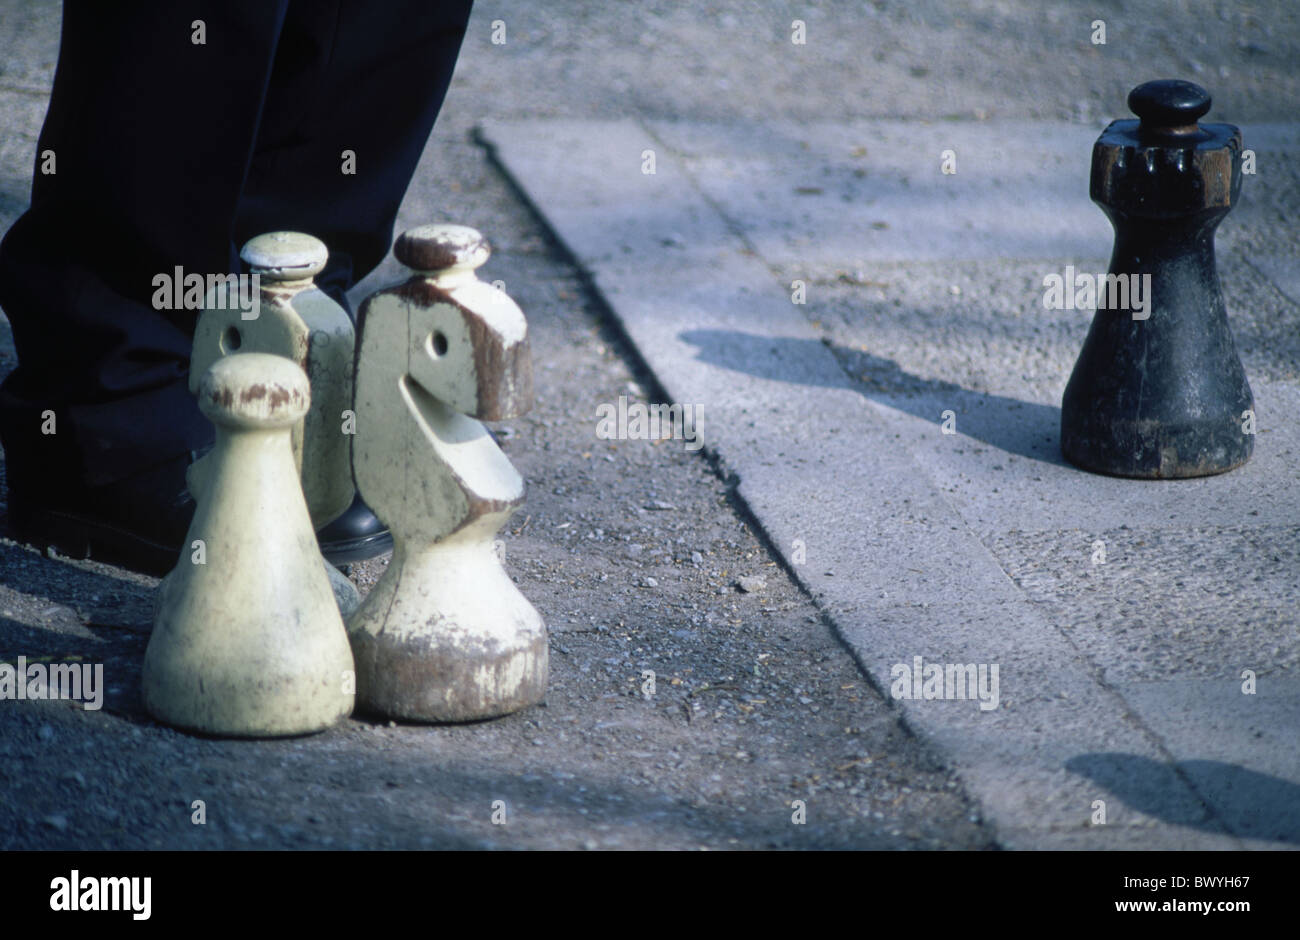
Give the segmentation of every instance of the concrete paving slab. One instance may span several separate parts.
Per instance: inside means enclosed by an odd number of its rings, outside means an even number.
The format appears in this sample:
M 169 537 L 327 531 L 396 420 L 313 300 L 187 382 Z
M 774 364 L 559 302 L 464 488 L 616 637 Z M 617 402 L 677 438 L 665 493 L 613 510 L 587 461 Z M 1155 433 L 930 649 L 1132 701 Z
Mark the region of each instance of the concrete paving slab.
M 862 617 L 837 617 L 837 624 L 869 674 L 895 698 L 911 726 L 942 747 L 993 819 L 1014 821 L 1028 831 L 1068 829 L 1088 824 L 1095 799 L 1107 800 L 1107 824 L 1147 826 L 1152 815 L 1139 807 L 1163 807 L 1170 817 L 1208 832 L 1227 834 L 1188 786 L 1166 767 L 1161 745 L 1128 710 L 1122 699 L 1096 681 L 1088 664 L 1030 605 L 1019 603 L 986 605 L 968 601 L 884 609 Z M 1082 770 L 1091 754 L 1116 751 L 1139 760 L 1141 773 L 1119 774 L 1104 787 Z M 914 677 L 918 655 L 924 676 L 926 663 L 944 666 L 943 684 L 927 691 Z M 980 698 L 968 687 L 969 671 L 954 667 L 975 664 Z M 965 698 L 916 698 L 941 690 Z M 1180 844 L 1197 844 L 1194 833 L 1183 833 Z M 977 676 L 980 665 L 987 666 L 986 680 Z
M 758 492 L 780 494 L 775 501 L 766 500 L 768 536 L 791 558 L 801 544 L 800 577 L 814 590 L 855 608 L 933 599 L 964 585 L 976 584 L 986 597 L 1009 599 L 1013 594 L 1006 578 L 927 482 L 905 450 L 864 446 L 864 434 L 881 424 L 860 396 L 848 387 L 829 352 L 795 319 L 786 326 L 805 332 L 798 354 L 784 354 L 776 341 L 779 369 L 797 381 L 734 372 L 713 363 L 735 352 L 710 348 L 698 337 L 698 327 L 721 323 L 716 314 L 739 309 L 745 321 L 775 328 L 787 306 L 778 298 L 755 296 L 740 307 L 710 284 L 739 282 L 764 275 L 754 260 L 738 257 L 713 267 L 718 281 L 684 283 L 669 303 L 663 303 L 662 282 L 629 269 L 617 274 L 617 288 L 609 287 L 612 277 L 600 276 L 596 282 L 636 326 L 638 346 L 652 351 L 651 360 L 672 401 L 693 404 L 701 416 L 697 430 L 706 446 L 742 470 L 739 486 L 742 497 Z M 812 377 L 839 377 L 839 389 Z M 694 356 L 702 341 L 711 355 Z M 927 537 L 915 539 L 905 533 L 922 531 Z M 855 468 L 850 477 L 842 475 L 846 466 Z
M 1277 123 L 1243 124 L 1242 129 L 1244 147 L 1256 151 L 1257 173 L 1245 181 L 1241 204 L 1234 212 L 1236 225 L 1226 227 L 1227 233 L 1252 227 L 1258 230 L 1258 237 L 1243 239 L 1243 257 L 1262 274 L 1267 277 L 1292 304 L 1300 305 L 1300 242 L 1294 236 L 1294 216 L 1285 208 L 1296 204 L 1300 178 L 1300 125 Z
M 982 258 L 1050 258 L 1086 253 L 1109 240 L 1110 223 L 1087 199 L 1091 145 L 1102 128 L 1075 124 L 995 121 L 865 122 L 801 125 L 784 122 L 756 122 L 743 125 L 656 121 L 648 126 L 671 153 L 679 156 L 705 196 L 722 210 L 763 258 L 769 262 L 805 265 L 898 260 L 946 262 Z
M 1239 686 L 1243 669 L 1277 680 L 1300 672 L 1300 633 L 1297 571 L 1300 567 L 1300 538 L 1295 527 L 1270 525 L 1164 528 L 1129 525 L 1113 529 L 1074 529 L 1045 533 L 1004 532 L 987 542 L 1004 569 L 1047 619 L 1091 659 L 1108 683 L 1199 678 Z
M 761 262 L 741 251 L 722 219 L 704 202 L 679 196 L 694 191 L 677 166 L 651 174 L 641 174 L 637 148 L 645 141 L 630 122 L 612 123 L 602 135 L 588 122 L 565 122 L 548 138 L 548 147 L 565 147 L 575 134 L 593 134 L 584 151 L 594 159 L 564 166 L 541 158 L 536 165 L 540 178 L 528 180 L 528 192 L 574 192 L 575 203 L 565 206 L 560 238 L 577 237 L 595 285 L 635 331 L 635 340 L 674 401 L 699 407 L 698 433 L 706 446 L 729 461 L 745 453 L 747 469 L 740 483 L 742 495 L 762 482 L 783 495 L 769 517 L 769 535 L 790 554 L 797 539 L 805 546 L 807 565 L 801 575 L 815 592 L 835 595 L 837 603 L 858 607 L 930 599 L 947 590 L 944 580 L 959 572 L 966 584 L 974 578 L 991 597 L 1011 597 L 1005 576 L 954 519 L 905 453 L 862 447 L 862 428 L 880 425 L 806 321 L 796 314 Z M 740 329 L 772 347 L 772 374 L 755 376 L 717 366 L 733 355 L 739 369 L 751 362 L 748 346 L 710 343 L 710 335 Z M 898 527 L 925 528 L 930 535 L 913 554 L 899 548 Z M 856 547 L 851 578 L 833 573 L 847 543 Z M 612 231 L 608 207 L 615 202 L 635 220 Z M 843 493 L 838 470 L 855 465 L 852 496 Z M 643 263 L 668 253 L 666 267 Z M 691 232 L 690 248 L 674 233 Z M 982 571 L 969 559 L 984 555 Z M 778 339 L 793 333 L 794 345 Z M 628 186 L 630 198 L 617 203 Z M 855 524 L 855 515 L 871 524 Z
M 1252 466 L 1221 478 L 1163 486 L 1093 477 L 1067 466 L 1055 451 L 1057 410 L 1045 387 L 1003 375 L 998 394 L 941 381 L 952 358 L 927 334 L 915 336 L 918 355 L 932 357 L 907 388 L 867 394 L 815 312 L 794 300 L 787 278 L 804 263 L 825 283 L 865 287 L 854 266 L 893 267 L 913 288 L 942 293 L 947 253 L 1027 279 L 1026 259 L 1086 258 L 1111 239 L 1110 227 L 1082 193 L 1073 203 L 1060 177 L 1078 170 L 1078 129 L 1019 126 L 1016 145 L 999 151 L 995 128 L 871 124 L 858 127 L 711 128 L 674 122 L 559 122 L 485 125 L 480 135 L 584 269 L 661 383 L 668 400 L 704 405 L 704 438 L 783 557 L 833 620 L 879 688 L 888 689 L 891 665 L 933 649 L 957 662 L 1005 662 L 1017 696 L 991 716 L 966 702 L 902 702 L 907 721 L 944 749 L 1010 845 L 1047 848 L 1075 842 L 1099 788 L 1111 794 L 1110 816 L 1159 832 L 1142 845 L 1240 847 L 1231 816 L 1220 818 L 1178 769 L 1192 726 L 1152 699 L 1131 703 L 1107 683 L 1103 667 L 1116 644 L 1078 645 L 1024 586 L 1012 581 L 986 545 L 1001 533 L 1160 523 L 1169 528 L 1240 525 L 1244 513 L 1289 525 L 1298 503 L 1283 483 L 1294 479 L 1294 436 L 1275 427 Z M 932 185 L 909 203 L 910 167 L 945 138 L 971 156 L 968 202 Z M 1286 382 L 1257 386 L 1261 411 L 1284 414 L 1299 401 Z M 1057 350 L 1042 361 L 1048 384 L 1070 359 L 1066 321 L 1058 317 Z M 960 351 L 976 371 L 997 372 L 997 342 Z M 996 168 L 999 158 L 1020 174 L 1013 212 Z M 1202 755 L 1230 752 L 1218 742 L 1236 726 L 1201 737 Z M 943 435 L 937 423 L 946 407 L 957 413 L 957 435 Z M 864 169 L 874 139 L 897 141 Z M 1256 827 L 1243 832 L 1255 844 L 1278 844 Z M 1092 616 L 1106 614 L 1086 596 L 1077 605 Z M 1156 727 L 1177 727 L 1172 751 Z M 998 220 L 971 236 L 992 211 Z M 998 298 L 997 282 L 979 288 Z M 1090 132 L 1081 165 L 1085 182 Z
M 1254 385 L 1258 433 L 1253 460 L 1232 473 L 1187 480 L 1160 482 L 1114 478 L 1080 472 L 1061 457 L 1059 449 L 1060 406 L 962 390 L 936 390 L 908 396 L 878 395 L 887 422 L 947 495 L 953 506 L 982 538 L 997 532 L 1089 528 L 1234 525 L 1253 520 L 1290 525 L 1300 525 L 1300 427 L 1288 416 L 1300 413 L 1300 387 L 1256 381 Z M 942 414 L 950 410 L 954 413 L 956 434 L 941 433 Z

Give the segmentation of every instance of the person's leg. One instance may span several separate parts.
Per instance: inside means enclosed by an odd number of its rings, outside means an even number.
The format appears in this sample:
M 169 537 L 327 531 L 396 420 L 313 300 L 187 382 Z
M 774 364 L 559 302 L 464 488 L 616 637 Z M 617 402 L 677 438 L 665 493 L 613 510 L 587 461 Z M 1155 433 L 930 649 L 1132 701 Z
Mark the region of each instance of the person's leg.
M 68 0 L 54 92 L 37 152 L 55 151 L 57 173 L 36 176 L 31 207 L 0 244 L 0 302 L 13 324 L 20 365 L 0 388 L 0 429 L 10 490 L 10 519 L 22 538 L 84 552 L 87 525 L 102 542 L 92 554 L 143 569 L 166 569 L 174 559 L 194 506 L 184 492 L 184 469 L 213 433 L 186 388 L 195 311 L 158 311 L 151 306 L 155 275 L 174 271 L 208 274 L 237 270 L 239 245 L 265 230 L 298 229 L 323 237 L 333 257 L 320 283 L 347 305 L 342 292 L 386 255 L 395 214 L 449 83 L 470 3 L 387 2 L 376 9 L 357 2 L 299 3 L 236 0 L 115 6 Z M 356 152 L 357 173 L 342 173 L 344 149 Z M 376 530 L 368 524 L 364 538 L 373 554 Z
M 232 250 L 236 208 L 249 163 L 287 1 L 102 3 L 97 0 L 66 0 L 59 58 L 51 100 L 39 142 L 31 206 L 0 243 L 0 303 L 12 325 L 20 364 L 0 388 L 0 435 L 5 449 L 11 523 L 50 524 L 30 516 L 38 508 L 105 513 L 140 527 L 147 539 L 181 542 L 188 516 L 174 493 L 161 499 L 150 490 L 180 484 L 189 453 L 211 441 L 212 432 L 186 385 L 195 311 L 153 309 L 154 276 L 182 269 L 203 275 L 239 270 Z M 39 172 L 46 151 L 54 153 L 54 174 Z M 162 505 L 149 514 L 151 497 Z
M 110 482 L 201 444 L 210 434 L 185 388 L 195 312 L 152 309 L 153 278 L 177 267 L 204 275 L 239 269 L 231 251 L 236 206 L 248 166 L 283 14 L 283 3 L 177 3 L 172 0 L 122 5 L 70 0 L 65 5 L 59 64 L 37 154 L 53 151 L 56 173 L 34 175 L 31 209 L 11 228 L 0 248 L 0 303 L 12 323 L 20 365 L 5 383 L 4 431 L 41 453 L 72 459 L 72 466 L 42 459 L 43 472 L 68 470 L 91 484 Z M 57 433 L 43 435 L 25 411 L 55 411 Z M 205 45 L 192 42 L 194 20 L 204 20 Z
M 395 218 L 447 92 L 473 0 L 334 0 L 328 3 L 292 0 L 272 76 L 255 153 L 238 209 L 236 240 L 240 242 L 274 228 L 304 231 L 321 238 L 331 257 L 317 283 L 347 306 L 343 293 L 382 262 L 391 245 Z M 353 156 L 345 168 L 345 151 Z

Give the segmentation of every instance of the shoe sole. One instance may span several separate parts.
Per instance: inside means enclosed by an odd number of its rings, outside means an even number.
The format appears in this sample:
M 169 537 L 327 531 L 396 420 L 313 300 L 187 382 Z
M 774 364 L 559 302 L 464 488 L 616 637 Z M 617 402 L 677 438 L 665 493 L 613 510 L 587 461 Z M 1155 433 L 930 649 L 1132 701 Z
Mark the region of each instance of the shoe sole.
M 50 549 L 67 558 L 81 560 L 88 559 L 118 566 L 160 578 L 173 569 L 181 555 L 180 551 L 79 515 L 40 509 L 25 512 L 10 505 L 9 526 L 16 539 L 35 546 L 44 554 Z M 386 530 L 366 537 L 322 544 L 321 551 L 324 558 L 336 567 L 377 557 L 393 549 L 392 533 Z
M 16 539 L 36 547 L 45 555 L 50 549 L 67 558 L 81 560 L 88 559 L 118 566 L 160 578 L 174 567 L 180 555 L 179 549 L 171 548 L 75 514 L 40 509 L 25 511 L 11 505 L 9 509 L 9 526 Z
M 386 530 L 364 537 L 321 544 L 321 551 L 326 560 L 337 567 L 341 565 L 367 560 L 381 555 L 394 549 L 391 531 Z

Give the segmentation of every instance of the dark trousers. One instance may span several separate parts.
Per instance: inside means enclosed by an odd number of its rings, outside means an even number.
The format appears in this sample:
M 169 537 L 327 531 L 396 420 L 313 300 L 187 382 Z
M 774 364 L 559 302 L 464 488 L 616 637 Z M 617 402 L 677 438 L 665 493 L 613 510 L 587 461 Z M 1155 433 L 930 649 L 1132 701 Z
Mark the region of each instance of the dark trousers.
M 0 303 L 12 325 L 20 365 L 0 387 L 0 426 L 11 490 L 52 485 L 103 485 L 207 445 L 213 433 L 186 387 L 195 311 L 153 309 L 154 276 L 180 268 L 206 275 L 241 271 L 238 250 L 247 239 L 268 230 L 297 230 L 322 238 L 330 252 L 329 264 L 316 283 L 345 304 L 343 292 L 379 264 L 389 250 L 395 216 L 443 100 L 469 17 L 471 0 L 188 0 L 65 0 L 60 51 L 53 92 L 39 142 L 31 206 L 0 243 Z M 355 174 L 344 174 L 344 150 L 355 153 Z M 54 174 L 40 172 L 46 151 L 54 152 Z

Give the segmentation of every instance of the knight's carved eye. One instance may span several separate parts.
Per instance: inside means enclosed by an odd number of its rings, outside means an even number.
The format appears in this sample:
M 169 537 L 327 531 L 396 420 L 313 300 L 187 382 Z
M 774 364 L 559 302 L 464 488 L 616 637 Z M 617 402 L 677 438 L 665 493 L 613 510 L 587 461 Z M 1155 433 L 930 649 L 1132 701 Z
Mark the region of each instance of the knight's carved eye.
M 446 336 L 440 331 L 433 331 L 426 340 L 426 345 L 430 353 L 434 358 L 438 358 L 446 354 L 448 347 L 448 342 Z

